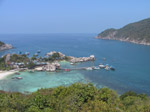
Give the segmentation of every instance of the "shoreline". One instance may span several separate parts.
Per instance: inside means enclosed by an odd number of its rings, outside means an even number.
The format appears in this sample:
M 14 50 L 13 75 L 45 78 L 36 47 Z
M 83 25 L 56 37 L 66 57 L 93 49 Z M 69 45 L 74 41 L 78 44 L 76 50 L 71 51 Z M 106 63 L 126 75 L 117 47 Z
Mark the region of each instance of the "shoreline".
M 18 71 L 12 70 L 8 71 L 0 71 L 0 80 L 1 80 L 7 77 L 8 76 L 13 74 L 17 72 Z
M 102 38 L 97 36 L 96 39 L 109 40 L 115 40 L 123 42 L 127 42 L 135 44 L 143 45 L 148 46 L 150 46 L 150 42 L 139 41 L 135 40 L 129 40 L 128 38 L 126 39 L 111 38 Z

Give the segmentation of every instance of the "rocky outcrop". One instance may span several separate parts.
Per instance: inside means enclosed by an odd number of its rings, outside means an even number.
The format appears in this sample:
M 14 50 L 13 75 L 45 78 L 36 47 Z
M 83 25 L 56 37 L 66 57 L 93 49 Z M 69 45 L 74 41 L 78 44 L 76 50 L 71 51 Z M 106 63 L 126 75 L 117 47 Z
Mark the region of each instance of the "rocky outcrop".
M 0 51 L 11 49 L 13 48 L 12 45 L 8 44 L 4 44 L 0 46 Z
M 64 53 L 53 51 L 50 52 L 45 55 L 48 56 L 52 56 L 56 54 L 60 55 L 58 56 L 62 58 L 66 56 L 63 54 Z
M 95 60 L 95 56 L 93 55 L 88 56 L 90 57 L 79 57 L 67 56 L 64 54 L 60 52 L 53 51 L 48 53 L 47 52 L 46 56 L 49 56 L 47 57 L 56 55 L 57 56 L 58 54 L 60 60 L 61 59 L 65 59 L 66 56 L 68 60 L 66 61 L 70 61 L 72 63 L 84 62 L 89 61 L 94 61 Z
M 117 40 L 127 42 L 131 42 L 132 43 L 146 45 L 150 45 L 150 41 L 149 43 L 146 39 L 139 40 L 137 39 L 133 39 L 129 37 L 125 38 L 119 38 L 115 37 L 112 33 L 111 36 L 109 35 L 105 37 L 97 36 L 96 38 L 100 39 L 113 40 Z M 112 37 L 112 35 L 113 35 L 113 36 Z
M 95 60 L 95 56 L 93 55 L 88 56 L 90 57 L 77 57 L 79 58 L 70 56 L 70 62 L 73 63 L 83 62 L 90 61 L 94 61 Z
M 46 71 L 53 72 L 60 69 L 60 64 L 57 62 L 49 63 L 48 61 L 47 64 L 43 66 L 36 67 L 35 70 L 38 71 Z

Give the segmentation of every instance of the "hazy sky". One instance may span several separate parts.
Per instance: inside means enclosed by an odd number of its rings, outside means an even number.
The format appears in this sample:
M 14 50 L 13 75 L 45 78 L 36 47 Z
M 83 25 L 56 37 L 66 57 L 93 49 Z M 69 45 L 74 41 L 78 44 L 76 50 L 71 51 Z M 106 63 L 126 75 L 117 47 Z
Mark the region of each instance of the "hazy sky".
M 98 33 L 108 28 L 119 28 L 129 23 L 141 20 L 142 19 L 149 18 L 150 16 L 150 0 L 0 0 L 0 33 Z

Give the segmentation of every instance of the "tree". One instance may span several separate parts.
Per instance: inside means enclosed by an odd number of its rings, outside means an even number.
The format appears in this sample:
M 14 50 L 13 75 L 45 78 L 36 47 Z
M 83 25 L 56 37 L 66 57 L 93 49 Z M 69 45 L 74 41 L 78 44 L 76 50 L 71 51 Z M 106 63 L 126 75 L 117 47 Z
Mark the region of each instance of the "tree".
M 32 69 L 36 66 L 31 60 L 27 65 L 27 68 Z

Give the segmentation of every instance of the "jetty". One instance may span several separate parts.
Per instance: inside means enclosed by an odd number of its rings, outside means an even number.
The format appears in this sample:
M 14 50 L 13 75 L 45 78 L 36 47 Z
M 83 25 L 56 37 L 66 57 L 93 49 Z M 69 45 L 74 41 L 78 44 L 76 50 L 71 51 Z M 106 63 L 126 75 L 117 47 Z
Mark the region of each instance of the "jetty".
M 81 67 L 77 68 L 62 68 L 59 70 L 64 70 L 68 69 L 73 70 L 87 70 L 89 68 L 93 68 L 91 67 Z

